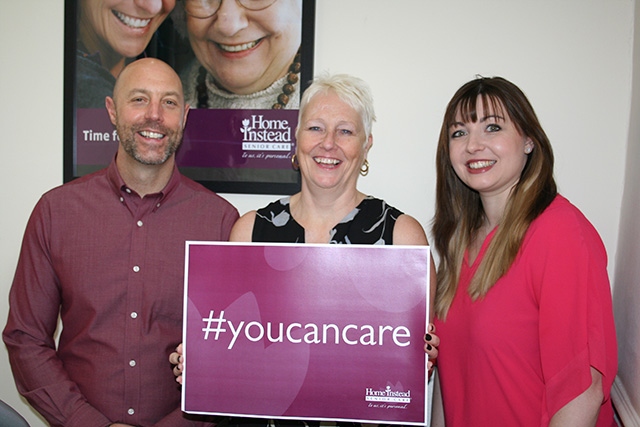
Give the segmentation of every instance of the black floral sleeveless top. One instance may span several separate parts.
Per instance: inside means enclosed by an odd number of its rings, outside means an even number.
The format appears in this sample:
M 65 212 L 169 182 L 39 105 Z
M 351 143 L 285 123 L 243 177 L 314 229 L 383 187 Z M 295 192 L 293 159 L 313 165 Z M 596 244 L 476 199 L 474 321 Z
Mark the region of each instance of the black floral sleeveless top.
M 389 245 L 393 244 L 393 231 L 396 220 L 403 213 L 380 199 L 368 195 L 358 206 L 346 216 L 332 229 L 330 243 L 335 244 L 372 244 Z M 290 211 L 289 196 L 271 203 L 257 212 L 252 235 L 252 242 L 287 243 L 305 243 L 305 230 L 291 215 Z

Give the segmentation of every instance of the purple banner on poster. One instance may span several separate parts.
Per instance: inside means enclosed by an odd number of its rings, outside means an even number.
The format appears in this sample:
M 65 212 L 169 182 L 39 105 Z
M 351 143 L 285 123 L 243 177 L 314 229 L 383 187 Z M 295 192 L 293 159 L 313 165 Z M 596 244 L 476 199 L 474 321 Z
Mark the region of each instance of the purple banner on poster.
M 276 169 L 291 170 L 291 157 L 295 150 L 295 131 L 298 119 L 298 110 L 219 110 L 195 109 L 190 111 L 181 146 L 176 156 L 177 165 L 182 168 L 227 168 Z M 76 162 L 77 166 L 90 165 L 107 166 L 116 153 L 119 141 L 114 127 L 110 121 L 106 109 L 77 109 L 76 142 Z
M 210 242 L 186 242 L 184 342 L 185 362 L 182 410 L 190 413 L 267 418 L 403 424 L 421 425 L 428 420 L 427 389 L 427 358 L 423 349 L 423 339 L 428 322 L 429 248 L 424 246 L 249 244 Z

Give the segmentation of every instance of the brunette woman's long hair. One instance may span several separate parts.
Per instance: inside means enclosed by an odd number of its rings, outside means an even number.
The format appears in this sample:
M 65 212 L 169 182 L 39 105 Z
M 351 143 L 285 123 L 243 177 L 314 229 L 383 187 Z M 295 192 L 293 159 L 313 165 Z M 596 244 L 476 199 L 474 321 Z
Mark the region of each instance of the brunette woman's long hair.
M 487 115 L 489 109 L 495 113 L 507 114 L 521 135 L 529 137 L 533 144 L 533 150 L 528 156 L 519 180 L 512 190 L 497 230 L 470 284 L 469 293 L 473 300 L 483 297 L 496 282 L 508 271 L 515 259 L 527 230 L 532 221 L 545 210 L 557 194 L 557 188 L 553 176 L 554 157 L 550 143 L 530 103 L 523 92 L 512 83 L 501 77 L 480 77 L 465 84 L 456 92 L 446 108 L 438 143 L 436 161 L 437 174 L 436 195 L 436 209 L 432 224 L 433 244 L 441 259 L 437 271 L 437 290 L 435 304 L 435 315 L 444 320 L 456 293 L 464 254 L 485 219 L 485 215 L 479 193 L 465 185 L 457 176 L 451 163 L 449 149 L 450 135 L 458 113 L 464 122 L 476 122 L 479 118 Z M 484 111 L 476 111 L 478 98 L 482 100 Z

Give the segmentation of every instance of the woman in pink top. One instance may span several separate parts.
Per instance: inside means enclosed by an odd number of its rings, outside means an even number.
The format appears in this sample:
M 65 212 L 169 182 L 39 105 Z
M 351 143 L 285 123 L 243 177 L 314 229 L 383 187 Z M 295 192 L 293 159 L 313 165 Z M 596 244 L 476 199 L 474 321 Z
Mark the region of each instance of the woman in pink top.
M 519 88 L 503 78 L 476 78 L 458 90 L 446 109 L 437 151 L 437 199 L 433 228 L 434 245 L 440 256 L 435 306 L 437 331 L 442 343 L 439 348 L 438 368 L 446 426 L 615 426 L 609 393 L 617 368 L 617 350 L 605 248 L 596 230 L 576 207 L 558 193 L 553 177 L 553 153 L 548 139 L 526 97 Z

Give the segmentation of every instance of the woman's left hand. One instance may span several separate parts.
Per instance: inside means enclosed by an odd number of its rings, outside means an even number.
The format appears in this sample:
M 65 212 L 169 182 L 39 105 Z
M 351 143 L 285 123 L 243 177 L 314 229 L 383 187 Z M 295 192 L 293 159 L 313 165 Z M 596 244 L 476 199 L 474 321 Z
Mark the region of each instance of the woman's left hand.
M 433 323 L 429 323 L 429 332 L 424 336 L 424 349 L 425 353 L 427 353 L 429 358 L 428 365 L 429 375 L 432 372 L 434 365 L 436 359 L 438 355 L 438 346 L 440 345 L 440 341 L 439 337 L 435 333 L 435 326 Z

